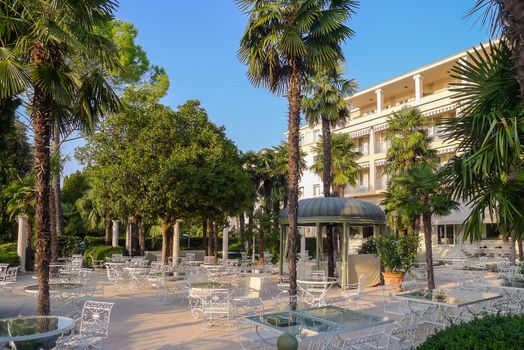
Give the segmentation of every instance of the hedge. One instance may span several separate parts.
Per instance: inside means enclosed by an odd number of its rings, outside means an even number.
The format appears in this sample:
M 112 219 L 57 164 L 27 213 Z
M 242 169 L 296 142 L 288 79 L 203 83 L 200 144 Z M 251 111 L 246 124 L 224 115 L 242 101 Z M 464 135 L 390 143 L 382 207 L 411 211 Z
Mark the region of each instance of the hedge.
M 59 237 L 58 238 L 58 255 L 61 257 L 69 257 L 75 254 L 80 253 L 79 245 L 81 241 L 80 237 L 72 235 L 64 235 Z
M 121 254 L 128 255 L 127 250 L 123 247 L 101 246 L 97 246 L 89 249 L 85 251 L 84 256 L 84 267 L 92 267 L 92 262 L 90 256 L 91 256 L 96 260 L 101 260 L 105 261 L 105 257 L 110 257 L 114 254 Z
M 6 243 L 8 244 L 4 244 L 0 245 L 0 263 L 7 263 L 11 266 L 19 266 L 20 262 L 19 257 L 17 253 L 17 248 L 15 243 Z
M 421 345 L 416 349 L 421 350 L 454 350 L 465 349 L 486 350 L 505 349 L 503 350 L 524 349 L 524 315 L 498 316 L 491 315 L 480 319 L 476 319 L 470 322 L 451 326 L 437 333 L 430 337 Z

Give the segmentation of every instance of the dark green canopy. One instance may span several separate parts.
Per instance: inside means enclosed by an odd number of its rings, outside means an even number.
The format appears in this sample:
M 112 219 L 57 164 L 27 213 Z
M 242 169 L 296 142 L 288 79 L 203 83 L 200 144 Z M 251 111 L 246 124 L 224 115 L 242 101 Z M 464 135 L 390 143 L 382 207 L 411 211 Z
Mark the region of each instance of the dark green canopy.
M 375 204 L 366 201 L 350 198 L 328 197 L 318 197 L 299 200 L 298 205 L 298 224 L 301 226 L 310 225 L 314 225 L 318 223 L 342 224 L 346 223 L 352 225 L 384 225 L 386 221 L 385 215 L 381 208 Z M 280 219 L 280 225 L 286 225 L 289 223 L 288 216 L 288 208 L 285 208 L 281 214 Z

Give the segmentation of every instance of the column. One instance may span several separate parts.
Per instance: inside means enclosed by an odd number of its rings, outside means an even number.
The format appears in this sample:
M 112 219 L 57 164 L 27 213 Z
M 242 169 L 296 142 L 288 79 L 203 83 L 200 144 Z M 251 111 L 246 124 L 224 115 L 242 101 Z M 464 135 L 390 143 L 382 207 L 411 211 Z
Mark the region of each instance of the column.
M 17 250 L 17 254 L 20 259 L 20 265 L 19 272 L 25 272 L 26 258 L 26 241 L 27 241 L 26 237 L 27 229 L 27 216 L 21 214 L 18 218 L 18 233 Z
M 383 109 L 383 94 L 384 90 L 382 89 L 376 89 L 375 92 L 377 101 L 376 104 L 376 109 L 377 113 L 381 113 Z
M 178 267 L 179 253 L 180 247 L 179 249 L 180 231 L 180 224 L 181 220 L 176 220 L 174 227 L 173 242 L 173 265 L 174 267 Z
M 223 242 L 222 256 L 223 264 L 225 265 L 228 258 L 228 238 L 229 228 L 227 227 L 226 226 L 223 230 Z
M 118 247 L 119 243 L 118 239 L 119 237 L 119 220 L 112 220 L 112 246 L 114 247 Z
M 369 150 L 370 159 L 369 164 L 369 179 L 368 188 L 369 192 L 374 192 L 375 190 L 375 182 L 376 172 L 374 155 L 375 151 L 375 142 L 374 129 L 372 128 L 370 129 L 369 140 L 369 145 L 370 143 Z
M 317 270 L 320 270 L 320 258 L 321 260 L 320 253 L 320 241 L 322 238 L 321 226 L 320 223 L 317 223 L 316 226 L 316 233 L 315 231 L 316 237 L 316 254 Z
M 280 225 L 279 235 L 280 240 L 279 241 L 279 276 L 282 276 L 283 274 L 283 268 L 284 248 L 284 226 L 282 225 Z
M 342 288 L 346 288 L 348 283 L 348 237 L 347 230 L 348 232 L 347 224 L 343 222 L 342 235 L 342 269 L 341 284 Z
M 423 96 L 423 78 L 421 74 L 417 74 L 413 76 L 413 78 L 415 82 L 415 104 L 418 105 L 421 103 L 421 99 Z
M 306 243 L 305 232 L 305 228 L 302 229 L 300 240 L 300 244 L 301 260 L 305 258 L 306 254 Z

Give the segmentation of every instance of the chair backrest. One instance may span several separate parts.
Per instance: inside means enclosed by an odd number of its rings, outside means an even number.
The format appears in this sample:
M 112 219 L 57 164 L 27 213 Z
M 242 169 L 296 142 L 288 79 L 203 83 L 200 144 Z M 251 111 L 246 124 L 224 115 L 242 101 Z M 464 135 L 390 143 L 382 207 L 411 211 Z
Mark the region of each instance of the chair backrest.
M 204 282 L 208 281 L 208 275 L 205 273 L 193 273 L 195 274 L 190 274 L 188 277 L 188 283 L 193 283 Z
M 215 257 L 213 256 L 205 256 L 204 259 L 204 264 L 210 264 L 215 262 Z
M 7 263 L 0 263 L 0 275 L 1 275 L 5 274 L 8 268 L 9 264 Z
M 80 333 L 87 333 L 92 334 L 106 338 L 108 337 L 109 324 L 110 320 L 111 312 L 114 303 L 95 301 L 86 301 L 83 306 L 80 327 Z
M 203 299 L 203 303 L 204 313 L 207 308 L 230 308 L 230 291 L 222 289 L 210 289 L 209 292 L 208 297 Z
M 418 290 L 419 288 L 418 284 L 416 280 L 410 280 L 408 281 L 403 281 L 401 286 L 403 292 L 406 292 Z
M 261 292 L 263 279 L 259 277 L 249 277 L 248 288 L 246 295 L 249 297 L 259 298 Z
M 311 270 L 308 276 L 308 279 L 318 281 L 324 281 L 325 279 L 325 271 L 321 270 Z
M 5 282 L 12 283 L 16 282 L 17 274 L 19 267 L 11 267 L 7 269 L 4 280 Z
M 186 253 L 186 257 L 185 255 L 186 260 L 195 260 L 196 258 L 196 253 L 188 253 L 190 252 Z

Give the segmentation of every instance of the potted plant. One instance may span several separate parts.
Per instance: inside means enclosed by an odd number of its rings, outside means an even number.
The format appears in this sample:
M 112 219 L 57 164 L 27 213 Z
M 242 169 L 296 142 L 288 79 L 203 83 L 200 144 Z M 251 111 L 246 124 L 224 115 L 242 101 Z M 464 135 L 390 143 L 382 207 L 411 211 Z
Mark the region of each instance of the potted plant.
M 383 275 L 385 284 L 394 285 L 399 291 L 404 275 L 408 272 L 415 262 L 419 245 L 419 240 L 418 236 L 408 236 L 396 237 L 393 235 L 380 235 L 376 240 L 377 252 L 384 269 Z

